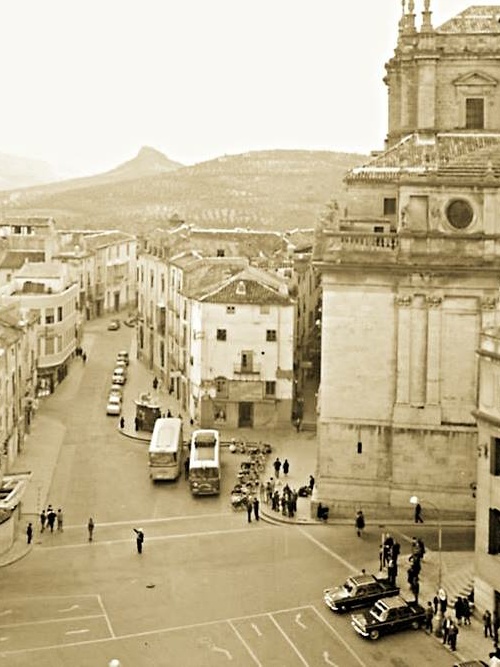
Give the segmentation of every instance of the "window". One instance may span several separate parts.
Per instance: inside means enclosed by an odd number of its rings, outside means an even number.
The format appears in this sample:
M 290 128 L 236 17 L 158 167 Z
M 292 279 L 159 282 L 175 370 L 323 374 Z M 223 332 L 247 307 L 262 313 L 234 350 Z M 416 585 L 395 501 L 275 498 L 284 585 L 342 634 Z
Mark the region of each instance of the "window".
M 54 315 L 54 309 L 52 308 L 47 308 L 45 312 L 45 324 L 52 324 L 55 322 Z
M 216 378 L 215 381 L 216 391 L 217 393 L 217 397 L 227 397 L 228 388 L 227 381 L 225 378 Z
M 396 198 L 384 198 L 383 209 L 383 214 L 386 215 L 395 215 L 396 211 Z
M 498 554 L 500 551 L 500 510 L 493 508 L 489 508 L 489 521 L 488 544 L 488 554 Z
M 460 199 L 455 199 L 448 204 L 446 211 L 446 216 L 450 224 L 456 229 L 465 229 L 473 222 L 474 212 L 470 204 L 466 200 Z
M 217 249 L 216 254 L 217 257 L 224 257 L 225 255 L 225 251 L 226 250 L 218 248 L 220 249 Z
M 277 339 L 276 330 L 266 330 L 266 341 L 271 342 L 276 342 Z
M 154 286 L 154 273 L 151 269 L 150 274 L 150 287 L 153 288 Z
M 500 476 L 500 438 L 492 437 L 490 443 L 490 474 L 496 476 Z
M 236 294 L 244 296 L 245 294 L 246 296 L 246 286 L 244 281 L 239 281 L 236 287 Z
M 216 338 L 219 341 L 226 341 L 227 339 L 227 330 L 225 329 L 217 329 Z
M 265 395 L 268 396 L 275 396 L 276 392 L 276 382 L 274 381 L 266 381 L 265 384 Z
M 163 294 L 165 291 L 165 278 L 164 274 L 161 274 L 161 293 Z
M 230 305 L 226 306 L 226 313 L 229 314 L 234 314 L 235 312 L 235 306 L 233 305 Z
M 63 310 L 62 306 L 59 306 L 58 309 L 58 322 L 61 322 L 63 319 Z
M 465 125 L 467 129 L 484 129 L 484 98 L 466 98 L 466 121 Z

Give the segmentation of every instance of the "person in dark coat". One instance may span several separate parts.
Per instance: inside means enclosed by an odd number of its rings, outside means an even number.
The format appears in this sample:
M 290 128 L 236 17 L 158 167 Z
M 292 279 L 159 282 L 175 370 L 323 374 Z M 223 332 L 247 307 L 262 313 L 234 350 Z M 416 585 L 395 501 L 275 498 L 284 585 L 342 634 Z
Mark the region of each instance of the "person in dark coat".
M 283 473 L 286 477 L 288 475 L 289 469 L 289 463 L 287 459 L 285 459 L 285 461 L 283 463 Z
M 53 532 L 56 520 L 56 513 L 51 507 L 47 512 L 47 522 L 51 532 Z
M 248 499 L 247 505 L 246 510 L 247 508 L 247 518 L 249 524 L 252 520 L 252 514 L 253 504 L 251 499 Z
M 310 474 L 309 481 L 309 488 L 312 495 L 312 493 L 314 488 L 315 482 L 315 478 L 311 475 Z
M 141 528 L 137 529 L 135 528 L 133 529 L 136 534 L 136 541 L 137 551 L 140 555 L 142 552 L 143 545 L 144 539 L 144 533 L 142 529 Z
M 279 458 L 277 457 L 273 464 L 274 469 L 276 478 L 279 478 L 279 475 L 281 467 L 281 462 Z
M 43 509 L 40 515 L 41 532 L 44 532 L 47 518 L 45 511 Z
M 423 523 L 422 512 L 422 508 L 419 502 L 415 505 L 414 522 L 417 523 Z
M 253 504 L 253 508 L 254 516 L 257 521 L 259 520 L 259 499 L 256 497 L 255 497 L 252 504 Z
M 31 522 L 29 522 L 27 526 L 26 532 L 27 538 L 27 544 L 29 544 L 32 542 L 33 532 L 33 527 Z
M 184 462 L 184 472 L 185 480 L 188 480 L 189 476 L 190 459 L 189 456 L 187 456 Z
M 364 516 L 362 510 L 358 510 L 355 521 L 356 532 L 358 537 L 361 537 L 364 529 L 365 527 L 365 521 Z
M 448 633 L 448 640 L 450 647 L 452 651 L 455 651 L 457 646 L 457 640 L 458 632 L 459 632 L 457 624 L 452 621 L 451 622 Z
M 120 429 L 123 430 L 125 426 L 125 420 L 123 416 L 121 416 L 120 421 Z

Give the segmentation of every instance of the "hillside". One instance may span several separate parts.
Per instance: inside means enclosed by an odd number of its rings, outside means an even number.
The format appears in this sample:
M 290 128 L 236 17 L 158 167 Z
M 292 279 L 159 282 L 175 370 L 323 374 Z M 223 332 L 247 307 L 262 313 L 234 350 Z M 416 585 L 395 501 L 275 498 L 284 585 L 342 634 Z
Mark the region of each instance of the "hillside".
M 54 181 L 57 177 L 53 169 L 46 162 L 15 156 L 0 153 L 0 190 L 4 190 L 16 188 L 22 188 Z
M 365 161 L 367 156 L 323 151 L 276 150 L 252 152 L 233 156 L 225 156 L 189 167 L 179 167 L 169 171 L 129 179 L 130 171 L 122 167 L 102 175 L 71 182 L 61 183 L 3 194 L 3 206 L 5 214 L 53 215 L 59 228 L 117 228 L 135 233 L 140 233 L 159 226 L 175 214 L 188 222 L 205 227 L 244 227 L 278 229 L 312 226 L 328 200 L 334 195 L 342 203 L 343 177 L 348 169 Z

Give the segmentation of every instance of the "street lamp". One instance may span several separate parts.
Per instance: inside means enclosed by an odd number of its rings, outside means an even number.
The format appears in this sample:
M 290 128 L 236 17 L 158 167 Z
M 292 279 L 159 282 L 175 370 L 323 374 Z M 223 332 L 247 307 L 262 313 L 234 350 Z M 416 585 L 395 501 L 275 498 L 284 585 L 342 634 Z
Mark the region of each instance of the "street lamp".
M 442 528 L 440 510 L 436 504 L 429 500 L 423 498 L 423 502 L 434 507 L 437 513 L 438 529 L 438 593 L 441 589 L 442 575 Z M 441 636 L 442 628 L 442 618 L 440 602 L 436 614 L 436 621 L 437 625 L 436 632 L 436 636 Z M 419 500 L 418 496 L 414 495 L 410 497 L 410 503 L 414 505 L 418 505 Z

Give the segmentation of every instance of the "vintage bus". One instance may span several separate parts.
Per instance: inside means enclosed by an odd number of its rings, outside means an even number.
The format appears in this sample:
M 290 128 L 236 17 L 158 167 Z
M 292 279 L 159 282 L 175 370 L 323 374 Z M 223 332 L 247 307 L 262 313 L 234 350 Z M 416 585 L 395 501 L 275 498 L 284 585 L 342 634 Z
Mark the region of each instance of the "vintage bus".
M 214 429 L 197 429 L 192 434 L 190 448 L 189 471 L 189 482 L 191 491 L 193 495 L 203 495 L 218 494 L 220 491 L 220 439 L 219 432 Z
M 155 422 L 152 436 L 149 447 L 148 460 L 150 472 L 150 477 L 153 481 L 158 480 L 175 480 L 180 474 L 183 443 L 182 426 L 182 420 L 179 418 L 158 418 Z

